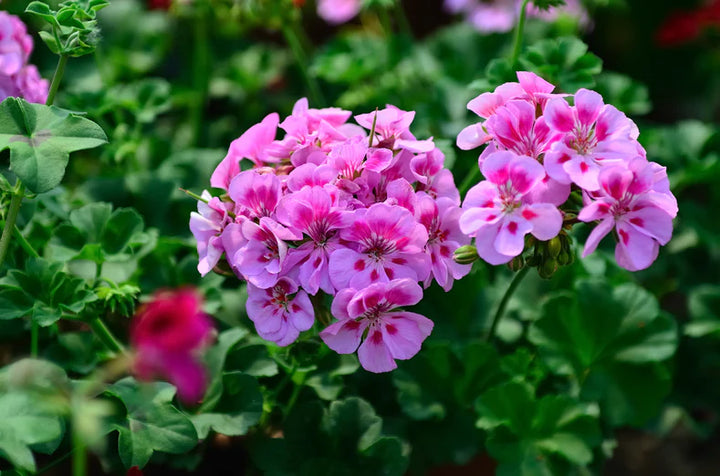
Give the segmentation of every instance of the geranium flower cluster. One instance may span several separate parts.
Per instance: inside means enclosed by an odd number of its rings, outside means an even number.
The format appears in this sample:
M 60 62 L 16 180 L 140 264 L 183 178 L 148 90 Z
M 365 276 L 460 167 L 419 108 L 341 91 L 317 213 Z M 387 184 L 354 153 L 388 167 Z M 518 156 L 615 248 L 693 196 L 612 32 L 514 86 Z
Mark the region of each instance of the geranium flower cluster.
M 46 102 L 49 86 L 47 80 L 41 78 L 36 67 L 28 62 L 33 46 L 33 39 L 27 32 L 25 24 L 17 17 L 4 11 L 0 11 L 0 101 L 11 96 L 25 98 L 28 102 L 41 103 Z
M 395 359 L 408 359 L 416 353 L 434 325 L 428 318 L 396 308 L 416 304 L 422 297 L 421 283 L 426 287 L 434 281 L 448 291 L 455 280 L 467 274 L 471 266 L 455 263 L 452 252 L 471 241 L 459 229 L 460 198 L 451 173 L 443 167 L 444 156 L 431 139 L 417 140 L 409 130 L 415 114 L 388 105 L 384 110 L 355 116 L 358 125 L 347 122 L 352 113 L 337 108 L 311 109 L 304 98 L 296 103 L 291 115 L 281 122 L 277 113 L 270 114 L 235 140 L 211 177 L 211 185 L 227 192 L 221 197 L 212 197 L 206 190 L 189 222 L 198 244 L 200 274 L 213 270 L 223 256 L 236 275 L 247 281 L 248 297 L 246 309 L 260 336 L 284 346 L 296 340 L 300 332 L 310 329 L 315 321 L 315 308 L 321 305 L 323 294 L 334 297 L 330 310 L 337 320 L 319 333 L 328 346 L 340 353 L 357 352 L 363 368 L 378 373 L 396 368 Z M 242 171 L 239 161 L 246 160 L 253 167 Z M 276 140 L 279 127 L 285 134 Z
M 636 124 L 615 107 L 606 104 L 597 92 L 581 88 L 573 95 L 553 94 L 554 86 L 533 73 L 517 72 L 518 82 L 505 83 L 492 92 L 482 94 L 469 102 L 468 108 L 482 118 L 481 122 L 467 127 L 458 136 L 456 144 L 465 151 L 486 144 L 479 158 L 479 167 L 485 179 L 470 189 L 463 203 L 460 224 L 462 231 L 474 236 L 478 255 L 491 264 L 507 263 L 524 252 L 527 233 L 543 242 L 562 237 L 561 244 L 567 247 L 568 239 L 563 230 L 577 221 L 598 223 L 589 236 L 584 248 L 583 257 L 594 251 L 602 238 L 614 230 L 617 240 L 615 256 L 619 266 L 632 271 L 647 268 L 657 257 L 659 246 L 668 243 L 672 234 L 672 221 L 678 210 L 675 198 L 670 191 L 665 167 L 647 160 L 645 151 L 638 141 L 639 132 Z M 554 260 L 562 250 L 557 246 L 545 246 L 545 260 Z M 573 203 L 582 203 L 580 211 Z
M 519 18 L 523 0 L 444 0 L 444 8 L 451 14 L 462 14 L 473 27 L 482 33 L 500 33 L 507 32 L 513 29 Z M 562 14 L 572 17 L 577 19 L 579 26 L 586 27 L 590 24 L 589 16 L 579 0 L 566 0 L 565 5 L 558 7 L 552 7 L 547 10 L 542 10 L 536 7 L 532 3 L 528 4 L 526 12 L 529 17 L 536 18 L 549 22 L 555 21 Z

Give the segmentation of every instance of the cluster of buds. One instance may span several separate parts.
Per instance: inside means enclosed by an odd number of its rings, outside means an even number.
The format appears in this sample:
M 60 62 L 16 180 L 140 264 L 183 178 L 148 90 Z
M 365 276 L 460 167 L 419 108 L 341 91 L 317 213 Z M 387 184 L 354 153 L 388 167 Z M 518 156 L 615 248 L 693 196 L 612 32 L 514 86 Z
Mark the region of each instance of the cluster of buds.
M 347 123 L 352 113 L 337 108 L 311 109 L 304 98 L 296 103 L 291 115 L 281 122 L 277 113 L 270 114 L 234 141 L 211 177 L 211 185 L 226 192 L 217 198 L 204 191 L 190 221 L 200 257 L 198 271 L 204 275 L 225 262 L 236 276 L 246 281 L 248 293 L 247 312 L 261 337 L 283 346 L 291 343 L 317 322 L 325 327 L 319 334 L 328 346 L 339 353 L 357 353 L 363 368 L 378 373 L 396 368 L 395 359 L 408 359 L 417 353 L 434 324 L 424 316 L 396 309 L 420 302 L 423 284 L 426 288 L 434 281 L 448 291 L 455 280 L 468 273 L 471 267 L 453 261 L 454 250 L 472 240 L 460 231 L 460 197 L 449 169 L 444 168 L 444 156 L 431 139 L 417 140 L 409 129 L 415 113 L 388 106 L 382 110 L 355 116 L 357 124 Z M 337 322 L 329 322 L 323 296 L 333 297 L 330 309 Z M 249 169 L 241 170 L 241 160 L 248 160 Z M 286 133 L 276 140 L 278 127 Z
M 462 205 L 461 230 L 474 237 L 479 257 L 491 264 L 509 263 L 514 270 L 525 264 L 537 267 L 542 276 L 550 276 L 559 266 L 573 260 L 567 231 L 577 222 L 597 222 L 583 249 L 583 257 L 593 252 L 602 238 L 614 229 L 617 240 L 615 256 L 620 267 L 633 271 L 647 268 L 657 257 L 659 246 L 668 243 L 672 233 L 672 220 L 677 214 L 677 203 L 670 190 L 665 168 L 647 160 L 645 151 L 637 140 L 639 132 L 635 124 L 614 106 L 604 104 L 601 95 L 583 88 L 572 97 L 572 107 L 567 100 L 569 95 L 553 94 L 554 86 L 531 72 L 517 72 L 519 82 L 505 83 L 492 92 L 482 94 L 469 102 L 468 108 L 482 118 L 482 122 L 467 127 L 458 135 L 457 145 L 466 150 L 486 145 L 479 157 L 479 167 L 485 179 L 470 189 Z
M 22 97 L 32 103 L 44 103 L 47 98 L 49 86 L 47 80 L 41 78 L 37 69 L 34 65 L 28 63 L 30 55 L 33 49 L 33 39 L 27 32 L 25 24 L 18 17 L 0 10 L 0 100 L 10 97 Z

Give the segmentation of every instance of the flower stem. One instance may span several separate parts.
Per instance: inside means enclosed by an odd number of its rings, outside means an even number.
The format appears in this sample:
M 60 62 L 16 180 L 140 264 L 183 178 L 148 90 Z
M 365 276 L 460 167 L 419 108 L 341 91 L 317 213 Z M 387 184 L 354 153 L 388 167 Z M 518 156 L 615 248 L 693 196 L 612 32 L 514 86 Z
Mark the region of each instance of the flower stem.
M 87 476 L 87 450 L 85 445 L 76 428 L 72 428 L 72 443 L 73 447 L 72 460 L 72 472 L 73 476 Z
M 29 256 L 37 258 L 39 254 L 32 246 L 27 240 L 18 227 L 15 224 L 14 230 L 14 234 L 15 238 L 23 249 Z
M 294 20 L 282 25 L 282 32 L 294 56 L 301 73 L 307 84 L 312 101 L 316 107 L 321 107 L 325 105 L 325 100 L 316 80 L 310 73 L 307 65 L 308 61 L 307 54 L 303 46 L 299 30 L 299 26 L 298 21 Z
M 522 47 L 525 19 L 526 21 L 526 13 L 529 0 L 523 0 L 518 21 L 515 32 L 514 46 L 510 63 L 512 68 L 516 70 L 517 63 Z
M 25 188 L 21 181 L 18 179 L 16 183 L 16 187 L 13 193 L 7 215 L 5 225 L 3 229 L 2 236 L 0 236 L 0 267 L 3 263 L 8 251 L 12 235 L 24 194 Z
M 15 225 L 21 204 L 24 197 L 25 187 L 18 177 L 11 201 L 2 234 L 0 237 L 0 266 L 3 264 L 9 248 L 11 237 L 15 228 Z M 59 87 L 68 60 L 68 56 L 61 54 L 49 89 L 46 105 L 52 105 Z
M 68 55 L 60 55 L 56 69 L 50 86 L 46 102 L 48 106 L 53 104 L 56 95 L 61 81 L 64 74 L 65 67 L 67 63 L 68 59 Z
M 121 354 L 125 352 L 125 350 L 123 346 L 111 332 L 99 317 L 93 319 L 88 323 L 94 333 L 105 346 L 114 353 Z
M 519 284 L 531 268 L 529 266 L 525 266 L 514 276 L 511 282 L 501 300 L 496 311 L 492 321 L 491 326 L 486 337 L 486 342 L 491 342 L 504 312 L 509 301 Z

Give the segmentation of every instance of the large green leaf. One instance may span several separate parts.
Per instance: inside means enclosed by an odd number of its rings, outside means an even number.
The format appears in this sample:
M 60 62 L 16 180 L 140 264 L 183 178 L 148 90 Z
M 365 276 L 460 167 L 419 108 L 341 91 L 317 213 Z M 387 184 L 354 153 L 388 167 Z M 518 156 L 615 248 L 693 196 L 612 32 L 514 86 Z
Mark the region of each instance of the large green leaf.
M 656 299 L 648 292 L 634 284 L 624 284 L 614 288 L 604 282 L 585 280 L 577 282 L 574 293 L 565 292 L 552 297 L 543 306 L 540 319 L 533 323 L 529 332 L 529 338 L 538 348 L 543 359 L 553 373 L 571 376 L 584 397 L 597 400 L 611 413 L 610 420 L 613 425 L 640 424 L 655 410 L 668 390 L 668 373 L 656 365 L 673 357 L 677 347 L 677 331 L 674 319 L 660 310 Z M 642 385 L 634 385 L 630 375 L 642 375 Z M 628 411 L 612 411 L 622 407 Z
M 79 314 L 88 304 L 97 300 L 97 296 L 90 290 L 83 279 L 73 277 L 62 271 L 62 264 L 51 262 L 42 258 L 31 258 L 26 261 L 25 270 L 14 269 L 10 271 L 7 276 L 0 281 L 0 311 L 5 311 L 0 315 L 0 319 L 9 319 L 27 316 L 42 326 L 49 326 L 61 318 L 64 313 Z
M 243 435 L 260 420 L 263 408 L 263 398 L 259 384 L 254 377 L 240 372 L 229 372 L 224 374 L 223 383 L 224 392 L 221 399 L 212 407 L 211 411 L 196 414 L 190 416 L 192 422 L 195 426 L 199 439 L 205 439 L 211 429 L 221 434 L 233 436 Z
M 25 470 L 34 472 L 36 468 L 31 446 L 53 441 L 62 435 L 63 427 L 60 418 L 49 413 L 40 406 L 26 393 L 14 391 L 0 395 L 0 420 L 2 424 L 0 428 L 0 454 L 6 458 L 14 465 Z
M 597 406 L 580 404 L 566 395 L 548 395 L 537 399 L 531 385 L 519 382 L 510 382 L 491 388 L 478 399 L 477 410 L 479 415 L 478 426 L 490 432 L 486 444 L 489 454 L 499 461 L 497 475 L 546 475 L 558 474 L 558 468 L 566 467 L 570 464 L 585 466 L 593 460 L 593 449 L 601 442 Z
M 9 97 L 0 104 L 0 150 L 10 147 L 10 167 L 30 191 L 37 193 L 45 192 L 57 186 L 62 180 L 71 152 L 96 147 L 107 142 L 106 135 L 100 127 L 92 121 L 57 107 L 30 103 L 20 98 Z
M 133 378 L 126 378 L 110 386 L 107 392 L 121 400 L 127 410 L 125 421 L 114 426 L 119 431 L 118 447 L 119 455 L 124 465 L 128 468 L 133 466 L 144 467 L 155 451 L 177 454 L 184 453 L 194 448 L 198 440 L 196 431 L 190 419 L 171 404 L 176 389 L 169 384 L 157 383 L 140 386 Z

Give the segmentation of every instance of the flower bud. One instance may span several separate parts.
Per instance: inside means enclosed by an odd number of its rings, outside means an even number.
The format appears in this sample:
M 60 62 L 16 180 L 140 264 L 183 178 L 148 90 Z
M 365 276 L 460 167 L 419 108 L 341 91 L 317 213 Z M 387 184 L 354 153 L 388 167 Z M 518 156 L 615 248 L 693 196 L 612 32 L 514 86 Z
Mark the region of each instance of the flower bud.
M 524 267 L 525 263 L 525 262 L 522 255 L 519 255 L 514 258 L 508 263 L 508 266 L 511 271 L 516 272 L 520 270 Z
M 453 257 L 454 261 L 460 264 L 471 264 L 479 258 L 476 247 L 473 245 L 464 245 L 455 250 Z
M 547 242 L 547 251 L 549 256 L 556 259 L 562 250 L 562 243 L 560 238 L 557 236 Z
M 554 259 L 545 259 L 542 265 L 538 267 L 538 273 L 540 277 L 544 279 L 548 279 L 552 277 L 552 276 L 558 268 L 558 262 Z

